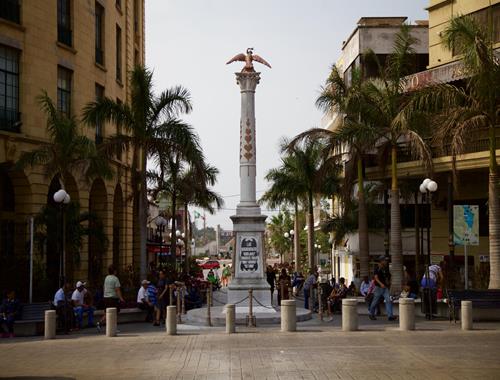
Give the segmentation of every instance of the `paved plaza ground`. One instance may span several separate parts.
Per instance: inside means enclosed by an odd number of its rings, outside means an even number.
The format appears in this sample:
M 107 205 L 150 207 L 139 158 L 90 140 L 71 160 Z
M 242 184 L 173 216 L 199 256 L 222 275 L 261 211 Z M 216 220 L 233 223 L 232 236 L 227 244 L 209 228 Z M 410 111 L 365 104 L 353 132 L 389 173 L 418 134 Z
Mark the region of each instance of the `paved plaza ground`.
M 345 333 L 340 330 L 340 316 L 336 315 L 335 322 L 321 322 L 316 319 L 299 324 L 297 333 L 281 333 L 278 326 L 259 326 L 255 329 L 239 327 L 235 335 L 226 335 L 223 328 L 214 328 L 179 325 L 179 336 L 166 336 L 164 327 L 156 328 L 147 324 L 134 324 L 120 325 L 120 335 L 115 338 L 108 338 L 92 329 L 66 336 L 57 336 L 57 340 L 45 341 L 39 337 L 7 339 L 0 340 L 0 379 L 10 378 L 35 380 L 40 379 L 243 379 L 417 379 L 500 379 L 500 323 L 483 323 L 475 325 L 476 331 L 462 332 L 459 325 L 446 321 L 417 320 L 418 331 L 408 332 L 397 331 L 398 325 L 384 320 L 371 321 L 360 316 L 360 332 Z

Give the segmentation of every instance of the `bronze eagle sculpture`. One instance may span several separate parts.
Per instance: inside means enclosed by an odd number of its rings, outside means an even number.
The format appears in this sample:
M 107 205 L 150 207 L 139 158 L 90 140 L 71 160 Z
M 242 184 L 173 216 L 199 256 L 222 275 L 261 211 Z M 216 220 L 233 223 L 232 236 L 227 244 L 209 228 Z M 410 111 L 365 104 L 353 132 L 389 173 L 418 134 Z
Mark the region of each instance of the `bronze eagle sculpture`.
M 236 61 L 240 61 L 245 62 L 245 66 L 243 67 L 242 72 L 255 72 L 255 70 L 252 62 L 255 61 L 265 65 L 271 68 L 271 66 L 268 62 L 258 55 L 254 54 L 253 53 L 253 48 L 248 48 L 246 52 L 246 54 L 241 53 L 237 55 L 227 62 L 226 64 L 229 64 Z

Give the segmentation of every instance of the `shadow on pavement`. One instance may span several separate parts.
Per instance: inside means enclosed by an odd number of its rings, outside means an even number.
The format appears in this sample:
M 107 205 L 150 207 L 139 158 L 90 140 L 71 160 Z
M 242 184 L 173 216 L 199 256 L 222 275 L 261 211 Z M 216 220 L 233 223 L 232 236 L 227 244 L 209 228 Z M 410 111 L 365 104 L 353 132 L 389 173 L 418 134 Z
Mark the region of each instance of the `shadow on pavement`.
M 49 376 L 51 377 L 39 376 L 17 376 L 13 377 L 0 377 L 0 380 L 76 380 L 76 378 L 72 377 L 57 377 Z

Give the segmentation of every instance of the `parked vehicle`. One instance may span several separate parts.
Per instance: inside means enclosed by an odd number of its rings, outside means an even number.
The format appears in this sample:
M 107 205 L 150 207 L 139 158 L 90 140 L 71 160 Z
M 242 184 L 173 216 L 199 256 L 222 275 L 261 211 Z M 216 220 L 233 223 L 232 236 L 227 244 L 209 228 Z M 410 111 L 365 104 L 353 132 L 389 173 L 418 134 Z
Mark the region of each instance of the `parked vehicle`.
M 220 266 L 219 261 L 215 260 L 208 260 L 202 264 L 200 264 L 200 267 L 204 269 L 216 269 L 220 268 Z

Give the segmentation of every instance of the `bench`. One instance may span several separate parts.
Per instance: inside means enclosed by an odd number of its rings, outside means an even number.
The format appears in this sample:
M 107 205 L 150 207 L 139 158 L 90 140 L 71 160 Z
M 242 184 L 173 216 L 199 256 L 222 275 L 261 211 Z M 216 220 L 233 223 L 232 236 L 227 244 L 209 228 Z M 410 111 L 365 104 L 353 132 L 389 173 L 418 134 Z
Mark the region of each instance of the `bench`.
M 51 304 L 48 302 L 39 302 L 41 303 L 21 304 L 21 318 L 15 321 L 14 326 L 14 330 L 17 336 L 26 336 L 39 335 L 43 334 L 44 326 L 44 319 L 45 311 L 51 309 Z
M 461 301 L 463 300 L 472 301 L 472 305 L 473 309 L 500 309 L 500 290 L 448 290 L 447 293 L 448 299 L 449 317 L 450 323 L 453 317 L 454 322 L 456 323 L 458 314 L 461 307 Z
M 44 329 L 45 311 L 53 309 L 49 302 L 40 302 L 42 303 L 22 304 L 21 307 L 21 318 L 15 321 L 14 327 L 16 336 L 30 336 L 43 335 Z M 135 307 L 133 308 L 123 308 L 118 315 L 118 323 L 125 323 L 144 322 L 147 312 Z M 96 322 L 104 314 L 105 310 L 96 310 L 94 314 Z M 84 316 L 84 326 L 87 322 L 87 313 Z

